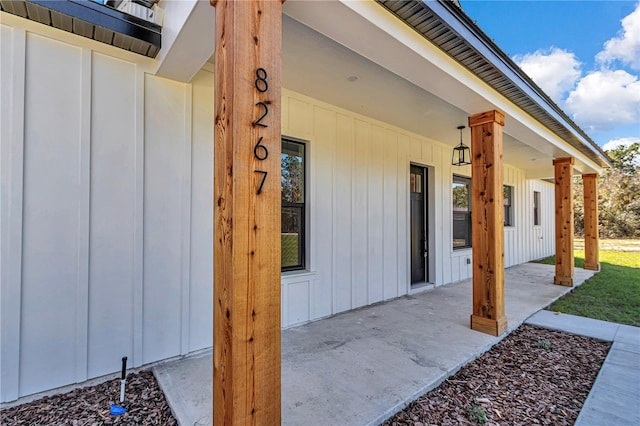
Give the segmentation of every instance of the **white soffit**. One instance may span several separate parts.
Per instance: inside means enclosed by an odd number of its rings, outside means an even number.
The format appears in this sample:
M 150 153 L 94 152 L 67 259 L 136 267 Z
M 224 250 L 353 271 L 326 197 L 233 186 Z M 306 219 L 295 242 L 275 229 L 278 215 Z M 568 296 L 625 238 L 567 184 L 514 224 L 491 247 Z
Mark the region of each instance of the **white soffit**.
M 215 9 L 208 0 L 163 0 L 162 5 L 165 11 L 165 20 L 162 35 L 162 48 L 157 56 L 158 64 L 156 75 L 183 82 L 189 82 L 202 67 L 205 62 L 213 55 L 215 48 Z

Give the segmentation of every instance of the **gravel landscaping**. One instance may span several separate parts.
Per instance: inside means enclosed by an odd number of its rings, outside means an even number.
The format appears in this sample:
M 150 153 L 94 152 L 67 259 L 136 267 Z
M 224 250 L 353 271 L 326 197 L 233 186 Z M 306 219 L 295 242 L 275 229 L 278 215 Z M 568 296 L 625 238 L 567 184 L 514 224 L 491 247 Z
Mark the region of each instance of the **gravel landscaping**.
M 467 365 L 437 388 L 419 398 L 386 422 L 384 426 L 473 425 L 572 425 L 576 419 L 610 347 L 609 342 L 523 325 L 482 356 Z M 115 379 L 96 386 L 80 388 L 65 394 L 52 396 L 0 411 L 0 422 L 3 426 L 26 425 L 177 425 L 164 396 L 151 372 L 144 371 L 127 376 L 127 400 L 123 405 L 129 410 L 121 416 L 112 416 L 108 409 L 119 397 L 119 380 Z
M 482 356 L 467 365 L 437 388 L 422 396 L 383 424 L 387 426 L 412 425 L 416 426 L 445 425 L 573 425 L 611 346 L 609 342 L 523 325 Z

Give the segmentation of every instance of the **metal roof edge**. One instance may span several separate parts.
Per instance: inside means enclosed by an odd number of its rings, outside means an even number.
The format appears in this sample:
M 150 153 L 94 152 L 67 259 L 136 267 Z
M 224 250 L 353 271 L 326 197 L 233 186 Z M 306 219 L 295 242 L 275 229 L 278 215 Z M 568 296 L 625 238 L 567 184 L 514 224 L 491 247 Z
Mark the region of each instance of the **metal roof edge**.
M 84 37 L 149 57 L 154 58 L 161 48 L 162 36 L 162 26 L 90 0 L 0 0 L 0 11 L 4 12 Z M 86 25 L 85 31 L 81 30 L 79 24 Z M 138 43 L 134 47 L 132 40 Z M 116 42 L 116 36 L 120 37 Z
M 595 148 L 596 152 L 603 156 L 609 165 L 612 166 L 610 160 L 606 154 L 595 141 L 566 114 L 505 52 L 466 14 L 461 6 L 450 0 L 438 0 L 437 3 L 442 5 L 446 8 L 462 22 L 496 57 L 503 64 L 539 98 L 543 101 L 541 106 L 549 106 L 554 114 L 559 116 L 560 120 L 569 125 L 570 129 L 578 133 L 577 135 L 583 139 L 582 143 L 587 142 L 591 148 Z M 428 0 L 420 0 L 425 2 Z
M 460 5 L 451 0 L 415 0 L 425 8 L 429 10 L 477 53 L 482 57 L 541 109 L 543 113 L 567 131 L 569 135 L 563 136 L 544 123 L 541 123 L 572 146 L 587 155 L 602 167 L 611 166 L 611 161 L 603 150 L 528 76 L 522 70 L 463 10 Z M 448 54 L 459 63 L 509 99 L 505 91 L 495 87 L 487 80 L 461 62 L 452 54 L 443 49 Z M 537 120 L 534 113 L 527 108 L 515 103 Z M 408 25 L 426 37 L 422 32 L 393 12 Z M 384 0 L 377 1 L 384 4 Z

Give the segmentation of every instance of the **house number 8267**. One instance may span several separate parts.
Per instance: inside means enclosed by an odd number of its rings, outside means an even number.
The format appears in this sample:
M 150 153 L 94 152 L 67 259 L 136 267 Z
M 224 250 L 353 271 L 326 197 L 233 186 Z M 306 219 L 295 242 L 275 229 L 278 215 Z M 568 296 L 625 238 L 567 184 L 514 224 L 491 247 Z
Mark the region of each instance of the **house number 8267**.
M 255 74 L 256 78 L 254 82 L 255 89 L 260 93 L 264 93 L 268 91 L 269 88 L 267 79 L 268 75 L 267 71 L 264 68 L 260 67 L 256 69 Z M 269 112 L 268 106 L 268 102 L 259 101 L 255 105 L 262 114 L 260 116 L 253 124 L 254 127 L 261 127 L 265 128 L 269 126 L 262 122 L 267 116 Z M 260 136 L 253 149 L 254 157 L 260 161 L 267 159 L 269 154 L 267 147 L 261 143 L 263 142 L 263 136 Z M 254 170 L 254 173 L 262 176 L 256 194 L 261 194 L 268 172 L 263 170 Z

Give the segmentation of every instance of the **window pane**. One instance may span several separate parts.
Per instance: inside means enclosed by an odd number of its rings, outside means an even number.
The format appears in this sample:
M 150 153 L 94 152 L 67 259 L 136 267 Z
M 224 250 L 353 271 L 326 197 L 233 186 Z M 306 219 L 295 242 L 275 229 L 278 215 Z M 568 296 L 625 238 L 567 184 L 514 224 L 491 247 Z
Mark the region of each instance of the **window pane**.
M 467 247 L 471 247 L 471 220 L 470 179 L 454 176 L 452 188 L 453 233 L 453 240 L 452 242 L 453 248 Z
M 507 206 L 511 206 L 512 200 L 511 201 L 512 193 L 512 187 L 510 186 L 504 186 L 503 189 L 504 201 L 504 205 Z
M 306 245 L 305 236 L 305 144 L 289 140 L 282 140 L 281 163 L 281 171 L 282 175 L 281 182 L 282 197 L 281 222 L 281 261 L 283 270 L 305 269 L 305 257 L 304 250 Z
M 514 226 L 513 219 L 513 187 L 505 185 L 503 188 L 503 192 L 504 198 L 503 202 L 504 206 L 504 226 Z
M 304 203 L 304 144 L 285 140 L 282 143 L 281 165 L 282 179 L 281 177 L 282 202 L 299 203 Z
M 281 237 L 281 248 L 282 252 L 281 256 L 282 266 L 283 269 L 288 268 L 303 267 L 302 250 L 304 242 L 303 233 L 304 228 L 303 217 L 303 208 L 300 206 L 282 206 Z
M 540 218 L 540 192 L 536 191 L 534 191 L 534 225 L 538 227 L 541 223 Z
M 453 206 L 455 211 L 469 211 L 469 189 L 468 185 L 461 183 L 453 182 Z

